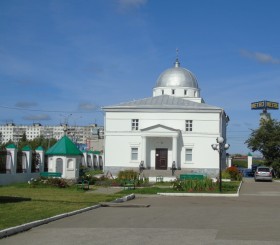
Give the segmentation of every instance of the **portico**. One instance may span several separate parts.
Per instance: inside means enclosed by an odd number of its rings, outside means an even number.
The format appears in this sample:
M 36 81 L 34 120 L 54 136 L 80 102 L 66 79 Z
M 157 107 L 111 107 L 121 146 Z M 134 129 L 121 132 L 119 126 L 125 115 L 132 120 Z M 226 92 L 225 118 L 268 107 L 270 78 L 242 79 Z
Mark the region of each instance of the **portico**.
M 178 167 L 178 139 L 180 135 L 180 130 L 169 127 L 159 124 L 153 126 L 145 128 L 141 130 L 141 136 L 142 140 L 141 145 L 141 161 L 143 161 L 145 168 L 150 169 L 166 169 L 171 168 L 173 163 L 175 164 L 175 167 Z

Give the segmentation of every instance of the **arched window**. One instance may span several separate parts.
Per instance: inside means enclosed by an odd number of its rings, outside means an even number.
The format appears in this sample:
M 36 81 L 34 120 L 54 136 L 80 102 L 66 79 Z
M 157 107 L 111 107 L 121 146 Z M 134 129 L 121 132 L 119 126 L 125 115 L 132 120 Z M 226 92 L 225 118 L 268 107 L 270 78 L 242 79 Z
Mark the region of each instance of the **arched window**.
M 74 169 L 74 163 L 73 159 L 68 159 L 67 164 L 67 169 L 72 170 Z

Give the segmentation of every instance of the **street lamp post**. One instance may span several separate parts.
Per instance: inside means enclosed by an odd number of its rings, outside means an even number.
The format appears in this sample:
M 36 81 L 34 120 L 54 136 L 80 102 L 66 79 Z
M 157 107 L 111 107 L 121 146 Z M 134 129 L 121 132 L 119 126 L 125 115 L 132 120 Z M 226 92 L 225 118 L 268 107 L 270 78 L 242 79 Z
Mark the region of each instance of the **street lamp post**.
M 222 192 L 222 161 L 222 154 L 225 150 L 229 149 L 230 145 L 226 143 L 224 143 L 224 138 L 222 137 L 217 137 L 216 141 L 217 143 L 218 144 L 213 144 L 211 145 L 212 149 L 218 151 L 219 155 L 219 191 Z

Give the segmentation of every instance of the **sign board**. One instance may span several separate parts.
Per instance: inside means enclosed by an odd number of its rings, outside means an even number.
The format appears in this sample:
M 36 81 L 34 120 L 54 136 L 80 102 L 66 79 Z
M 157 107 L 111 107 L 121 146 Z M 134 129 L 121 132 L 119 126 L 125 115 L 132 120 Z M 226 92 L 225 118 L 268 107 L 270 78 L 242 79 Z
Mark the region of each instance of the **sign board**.
M 257 101 L 259 102 L 255 102 L 251 103 L 251 108 L 252 110 L 265 109 L 265 110 L 268 109 L 272 109 L 277 110 L 279 109 L 279 105 L 278 102 L 264 101 Z

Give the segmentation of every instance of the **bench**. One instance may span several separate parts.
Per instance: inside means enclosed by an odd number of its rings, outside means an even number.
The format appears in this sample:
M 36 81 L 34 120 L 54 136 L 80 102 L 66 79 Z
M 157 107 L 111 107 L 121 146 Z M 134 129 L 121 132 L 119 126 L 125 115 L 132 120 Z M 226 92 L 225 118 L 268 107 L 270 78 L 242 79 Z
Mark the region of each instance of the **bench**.
M 123 189 L 125 190 L 128 190 L 135 189 L 135 181 L 133 180 L 124 180 L 122 184 L 123 185 Z
M 85 180 L 81 180 L 79 181 L 78 181 L 76 185 L 77 189 L 89 190 L 89 181 Z
M 198 180 L 202 180 L 204 179 L 204 175 L 202 174 L 196 173 L 192 173 L 190 174 L 180 174 L 180 180 L 196 180 L 194 179 Z
M 53 177 L 51 178 L 57 177 L 61 177 L 62 175 L 62 173 L 58 172 L 40 172 L 40 176 L 43 177 L 48 177 L 46 178 Z

